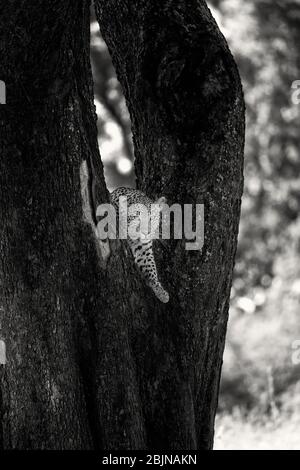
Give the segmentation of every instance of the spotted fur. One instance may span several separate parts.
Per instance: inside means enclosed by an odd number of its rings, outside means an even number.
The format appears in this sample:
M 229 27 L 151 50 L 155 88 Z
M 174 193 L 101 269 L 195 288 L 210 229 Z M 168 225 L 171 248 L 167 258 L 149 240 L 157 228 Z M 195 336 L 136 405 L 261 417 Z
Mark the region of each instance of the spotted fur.
M 142 192 L 134 189 L 121 187 L 114 190 L 111 194 L 111 201 L 116 209 L 119 216 L 120 215 L 119 206 L 119 198 L 124 195 L 127 199 L 128 209 L 131 204 L 143 204 L 147 209 L 147 222 L 149 229 L 146 233 L 142 233 L 142 237 L 133 240 L 129 235 L 127 241 L 133 255 L 135 263 L 146 283 L 153 291 L 156 296 L 161 302 L 166 303 L 169 301 L 169 295 L 162 286 L 159 280 L 153 251 L 153 235 L 159 228 L 161 213 L 161 206 L 165 201 L 164 197 L 154 202 Z M 136 224 L 136 228 L 140 228 L 140 218 L 138 217 L 128 216 L 127 223 L 130 224 Z M 151 211 L 151 204 L 152 206 L 152 214 Z

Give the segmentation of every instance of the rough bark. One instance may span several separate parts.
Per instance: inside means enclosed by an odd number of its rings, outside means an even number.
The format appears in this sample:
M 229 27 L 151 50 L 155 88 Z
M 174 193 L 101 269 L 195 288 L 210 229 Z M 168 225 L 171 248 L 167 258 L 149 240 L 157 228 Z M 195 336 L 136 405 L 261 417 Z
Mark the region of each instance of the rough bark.
M 84 160 L 92 163 L 95 190 L 93 206 L 108 199 L 98 150 L 89 58 L 89 4 L 83 0 L 58 0 L 10 1 L 9 6 L 1 0 L 0 7 L 3 17 L 0 33 L 0 78 L 7 83 L 7 105 L 0 107 L 0 232 L 1 254 L 0 283 L 0 339 L 6 342 L 8 363 L 0 368 L 0 448 L 38 449 L 211 449 L 228 309 L 228 304 L 237 238 L 242 182 L 244 111 L 240 81 L 233 59 L 204 2 L 194 0 L 169 2 L 97 0 L 97 12 L 103 34 L 111 52 L 130 109 L 134 135 L 138 186 L 152 196 L 165 194 L 171 203 L 205 202 L 205 243 L 202 252 L 186 252 L 182 242 L 170 242 L 167 250 L 157 252 L 161 276 L 171 295 L 169 305 L 161 305 L 139 278 L 129 255 L 119 243 L 111 243 L 112 254 L 107 265 L 103 263 L 90 226 L 83 221 L 79 168 Z
M 164 283 L 171 294 L 171 301 L 166 307 L 154 302 L 147 295 L 142 310 L 136 307 L 133 327 L 135 332 L 134 347 L 147 442 L 151 448 L 210 449 L 213 442 L 213 429 L 225 336 L 233 265 L 236 248 L 242 186 L 244 131 L 244 106 L 240 78 L 233 58 L 204 1 L 192 0 L 156 1 L 138 0 L 123 1 L 111 0 L 96 0 L 96 11 L 102 34 L 108 46 L 126 98 L 131 117 L 135 149 L 137 186 L 153 197 L 165 195 L 170 203 L 205 203 L 205 243 L 202 252 L 186 252 L 181 241 L 170 243 L 169 250 L 160 253 L 160 271 L 163 275 Z

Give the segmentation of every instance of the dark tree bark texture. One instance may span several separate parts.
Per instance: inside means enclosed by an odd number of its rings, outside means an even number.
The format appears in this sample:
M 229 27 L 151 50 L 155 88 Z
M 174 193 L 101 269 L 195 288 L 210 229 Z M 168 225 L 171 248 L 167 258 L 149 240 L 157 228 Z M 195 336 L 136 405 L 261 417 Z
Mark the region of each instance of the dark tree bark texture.
M 0 106 L 0 236 L 1 256 L 0 279 L 0 339 L 6 343 L 7 363 L 0 366 L 0 449 L 210 449 L 213 444 L 213 431 L 226 329 L 233 264 L 236 249 L 242 187 L 244 128 L 244 107 L 240 79 L 233 59 L 205 3 L 201 0 L 96 0 L 97 16 L 125 94 L 131 115 L 135 147 L 137 185 L 152 197 L 166 195 L 170 203 L 205 203 L 205 243 L 201 252 L 185 252 L 184 241 L 170 241 L 166 249 L 157 248 L 158 269 L 171 298 L 169 304 L 161 305 L 141 280 L 125 247 L 119 242 L 111 243 L 111 256 L 106 264 L 102 261 L 91 226 L 84 222 L 80 184 L 80 166 L 85 159 L 93 172 L 94 206 L 108 199 L 98 148 L 89 55 L 89 3 L 83 0 L 12 0 L 8 3 L 0 0 L 1 20 L 0 39 L 0 79 L 7 83 L 7 105 Z

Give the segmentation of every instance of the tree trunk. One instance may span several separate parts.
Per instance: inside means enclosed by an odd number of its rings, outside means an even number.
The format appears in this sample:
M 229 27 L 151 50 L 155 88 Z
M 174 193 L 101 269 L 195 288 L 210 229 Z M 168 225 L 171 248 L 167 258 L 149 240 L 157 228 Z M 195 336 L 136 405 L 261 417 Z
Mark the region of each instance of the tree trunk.
M 214 422 L 226 328 L 233 263 L 236 248 L 242 184 L 244 108 L 239 77 L 234 61 L 204 2 L 193 0 L 165 2 L 100 0 L 96 2 L 98 18 L 125 94 L 131 115 L 135 145 L 137 183 L 149 196 L 166 195 L 170 203 L 205 203 L 205 243 L 201 252 L 185 252 L 183 241 L 170 241 L 166 250 L 157 250 L 159 272 L 172 297 L 168 305 L 160 304 L 141 280 L 124 245 L 111 242 L 111 256 L 105 263 L 91 224 L 86 224 L 86 203 L 93 214 L 96 205 L 108 200 L 98 149 L 89 57 L 89 4 L 84 0 L 36 0 L 30 3 L 11 0 L 9 6 L 0 0 L 3 19 L 0 35 L 0 78 L 7 84 L 7 105 L 0 107 L 0 229 L 1 257 L 0 280 L 0 340 L 6 344 L 6 365 L 0 365 L 0 449 L 207 449 L 212 447 Z M 80 184 L 84 160 L 93 179 L 93 199 L 85 202 Z

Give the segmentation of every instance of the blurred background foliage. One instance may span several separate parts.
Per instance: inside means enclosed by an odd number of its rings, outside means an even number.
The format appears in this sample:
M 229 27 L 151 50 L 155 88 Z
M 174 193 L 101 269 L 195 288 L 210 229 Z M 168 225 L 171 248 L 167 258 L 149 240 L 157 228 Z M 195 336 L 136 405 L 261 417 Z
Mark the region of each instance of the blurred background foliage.
M 238 64 L 243 83 L 247 110 L 247 132 L 245 154 L 245 183 L 239 241 L 232 294 L 228 337 L 224 361 L 216 440 L 216 448 L 287 448 L 300 449 L 300 365 L 293 363 L 294 342 L 300 339 L 300 214 L 300 105 L 292 102 L 292 83 L 300 78 L 300 0 L 212 0 L 209 5 L 219 26 L 226 37 Z M 120 185 L 133 186 L 135 181 L 130 121 L 120 86 L 116 78 L 109 54 L 101 37 L 94 16 L 91 25 L 92 42 L 91 53 L 94 73 L 96 106 L 98 115 L 99 141 L 108 187 L 112 189 Z

